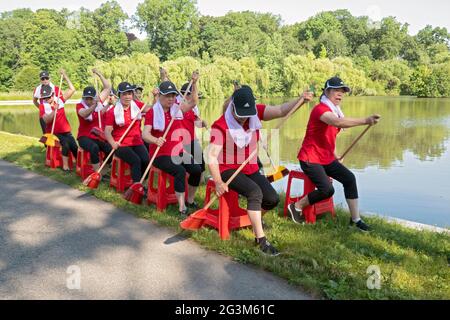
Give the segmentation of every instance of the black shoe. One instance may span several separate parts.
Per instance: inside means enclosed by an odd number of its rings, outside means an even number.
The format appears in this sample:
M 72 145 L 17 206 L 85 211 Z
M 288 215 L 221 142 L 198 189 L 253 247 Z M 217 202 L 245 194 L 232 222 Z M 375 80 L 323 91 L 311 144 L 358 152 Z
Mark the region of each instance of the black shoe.
M 186 200 L 185 204 L 187 208 L 195 210 L 198 210 L 199 208 L 198 204 L 194 201 L 193 203 L 188 203 Z
M 280 255 L 280 253 L 274 246 L 273 248 L 272 244 L 264 237 L 260 239 L 255 239 L 255 243 L 258 244 L 260 249 L 263 254 L 274 257 Z
M 293 203 L 288 206 L 288 210 L 291 216 L 292 220 L 296 223 L 301 224 L 305 222 L 305 218 L 301 210 L 299 210 L 296 208 L 294 203 Z
M 361 220 L 356 223 L 355 223 L 352 218 L 350 221 L 350 226 L 356 226 L 360 231 L 365 232 L 370 232 L 373 230 L 362 220 Z
M 188 216 L 189 214 L 188 208 L 185 209 L 178 212 L 183 216 Z

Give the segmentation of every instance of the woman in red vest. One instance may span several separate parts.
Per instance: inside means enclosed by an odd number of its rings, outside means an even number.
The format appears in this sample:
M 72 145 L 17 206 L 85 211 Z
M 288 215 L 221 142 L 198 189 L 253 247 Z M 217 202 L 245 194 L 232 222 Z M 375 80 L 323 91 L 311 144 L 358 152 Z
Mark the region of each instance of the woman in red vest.
M 93 73 L 99 77 L 102 82 L 103 90 L 99 93 L 92 87 L 86 87 L 83 91 L 82 100 L 76 106 L 77 114 L 79 121 L 79 126 L 77 139 L 81 148 L 90 154 L 90 158 L 93 169 L 96 171 L 100 168 L 100 151 L 109 154 L 113 148 L 105 141 L 101 140 L 98 136 L 92 133 L 92 128 L 98 128 L 103 130 L 105 125 L 106 113 L 109 108 L 109 105 L 104 106 L 103 101 L 107 100 L 111 91 L 111 85 L 98 70 L 93 69 Z
M 40 117 L 46 122 L 46 133 L 51 133 L 53 125 L 54 114 L 56 109 L 56 119 L 54 129 L 54 133 L 58 138 L 62 147 L 63 171 L 70 171 L 68 161 L 69 153 L 70 151 L 75 159 L 77 156 L 78 147 L 74 138 L 71 133 L 71 127 L 66 116 L 64 107 L 67 100 L 71 98 L 75 91 L 74 87 L 64 70 L 60 70 L 62 75 L 70 88 L 62 94 L 58 90 L 58 95 L 55 95 L 54 89 L 49 85 L 42 85 L 40 93 L 41 98 L 44 102 L 39 105 Z
M 225 183 L 257 148 L 260 137 L 259 131 L 262 127 L 261 121 L 268 121 L 286 116 L 298 102 L 304 103 L 312 99 L 312 93 L 305 92 L 302 97 L 294 101 L 278 106 L 267 106 L 263 104 L 256 105 L 255 98 L 250 87 L 244 86 L 235 91 L 225 113 L 212 125 L 211 140 L 208 155 L 208 165 L 216 186 L 216 192 L 219 197 L 229 191 Z M 279 255 L 278 250 L 274 248 L 266 238 L 264 232 L 261 217 L 261 211 L 274 209 L 279 202 L 279 196 L 265 176 L 260 173 L 257 161 L 257 154 L 251 160 L 230 184 L 229 188 L 244 196 L 247 200 L 247 210 L 256 237 L 255 241 L 264 254 L 275 256 Z
M 380 119 L 380 115 L 373 115 L 367 118 L 346 118 L 340 107 L 345 94 L 352 90 L 338 77 L 333 77 L 326 82 L 319 104 L 312 110 L 303 144 L 298 155 L 301 167 L 304 172 L 316 186 L 317 190 L 312 192 L 298 202 L 289 206 L 289 211 L 294 222 L 299 223 L 304 221 L 302 210 L 307 206 L 312 205 L 333 196 L 334 189 L 328 177 L 332 178 L 343 184 L 346 198 L 352 216 L 349 225 L 354 225 L 360 230 L 366 232 L 370 231 L 370 227 L 366 225 L 360 216 L 358 206 L 358 193 L 355 175 L 341 163 L 342 159 L 335 154 L 336 138 L 341 129 L 359 126 L 377 124 Z

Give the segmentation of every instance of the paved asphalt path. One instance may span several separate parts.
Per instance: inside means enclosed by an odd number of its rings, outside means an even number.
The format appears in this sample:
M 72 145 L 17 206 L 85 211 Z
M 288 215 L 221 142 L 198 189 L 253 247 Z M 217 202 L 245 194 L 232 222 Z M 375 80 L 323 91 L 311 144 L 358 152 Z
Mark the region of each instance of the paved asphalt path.
M 311 297 L 269 273 L 234 262 L 230 259 L 203 249 L 193 242 L 175 235 L 169 230 L 133 216 L 109 204 L 67 186 L 0 160 L 0 299 L 191 299 L 196 300 L 215 299 L 310 299 Z

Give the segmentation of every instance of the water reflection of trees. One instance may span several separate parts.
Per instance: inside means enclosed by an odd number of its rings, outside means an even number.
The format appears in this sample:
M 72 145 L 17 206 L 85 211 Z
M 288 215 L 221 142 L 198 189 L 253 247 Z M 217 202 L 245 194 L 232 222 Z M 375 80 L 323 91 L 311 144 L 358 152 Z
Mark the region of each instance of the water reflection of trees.
M 352 168 L 361 169 L 372 165 L 384 168 L 389 168 L 396 162 L 402 162 L 406 151 L 413 153 L 419 160 L 424 161 L 439 158 L 445 153 L 450 132 L 448 125 L 450 118 L 450 99 L 380 98 L 374 97 L 370 98 L 353 98 L 346 100 L 343 109 L 348 117 L 363 117 L 377 112 L 383 116 L 383 121 L 369 132 L 346 159 L 346 164 Z M 296 157 L 304 135 L 312 104 L 301 109 L 280 131 L 280 159 L 284 162 L 296 163 Z M 27 107 L 16 107 L 0 108 L 0 130 L 40 137 L 41 131 L 38 120 L 38 111 L 32 106 Z M 210 124 L 221 115 L 223 100 L 202 100 L 200 106 L 203 118 Z M 360 133 L 364 129 L 360 127 L 346 130 L 338 136 L 338 153 L 343 151 Z M 65 110 L 75 135 L 78 127 L 78 122 L 73 105 L 68 105 Z M 265 128 L 275 128 L 277 121 L 264 123 Z M 269 102 L 275 105 L 284 101 L 279 99 L 273 99 Z
M 450 131 L 447 124 L 450 117 L 450 99 L 386 98 L 382 97 L 375 97 L 371 98 L 354 98 L 346 100 L 343 109 L 348 117 L 363 117 L 377 112 L 383 116 L 382 122 L 371 130 L 347 157 L 346 162 L 350 167 L 360 169 L 373 165 L 383 168 L 389 168 L 396 162 L 402 162 L 406 150 L 410 151 L 421 161 L 439 158 L 445 153 Z M 284 162 L 296 162 L 296 157 L 304 135 L 310 111 L 313 105 L 303 108 L 280 130 L 280 159 Z M 340 135 L 337 143 L 338 153 L 342 153 L 362 131 L 363 127 L 344 130 Z M 222 102 L 208 101 L 202 109 L 207 119 L 216 118 L 220 113 L 218 109 Z M 277 121 L 263 124 L 265 128 L 275 128 Z M 276 100 L 271 102 L 279 104 L 280 100 Z

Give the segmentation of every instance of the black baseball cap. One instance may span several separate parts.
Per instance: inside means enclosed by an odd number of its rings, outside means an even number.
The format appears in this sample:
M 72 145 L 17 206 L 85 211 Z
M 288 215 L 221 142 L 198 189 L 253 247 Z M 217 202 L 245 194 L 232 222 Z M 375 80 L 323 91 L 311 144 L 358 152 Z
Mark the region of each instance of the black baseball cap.
M 185 94 L 189 86 L 189 83 L 185 83 L 181 88 L 180 91 L 183 95 Z M 190 88 L 188 92 L 189 95 L 192 91 L 192 88 Z
M 143 91 L 143 89 L 144 89 L 142 85 L 136 84 L 134 85 L 135 89 L 135 90 L 139 90 Z
M 112 88 L 110 92 L 109 96 L 113 96 L 117 97 L 117 94 L 116 90 Z
M 53 90 L 51 86 L 49 85 L 43 85 L 40 92 L 41 98 L 47 98 L 52 96 L 53 94 Z
M 343 80 L 338 77 L 333 77 L 326 81 L 325 86 L 323 90 L 325 91 L 328 89 L 336 89 L 343 88 L 347 93 L 351 92 L 351 91 L 350 87 L 345 84 Z
M 169 81 L 164 81 L 166 82 L 162 82 L 159 87 L 160 94 L 165 95 L 171 94 L 171 93 L 175 94 L 179 94 L 178 93 L 176 86 L 173 83 Z
M 135 86 L 134 86 L 127 82 L 123 82 L 118 85 L 118 91 L 117 89 L 118 94 L 126 92 L 133 91 L 135 90 Z
M 94 87 L 86 87 L 83 91 L 82 99 L 83 98 L 95 98 L 97 93 Z
M 234 92 L 232 97 L 235 109 L 235 112 L 238 117 L 249 117 L 257 115 L 256 105 L 256 101 L 252 91 L 249 86 L 243 86 Z
M 45 78 L 49 78 L 50 76 L 48 71 L 42 71 L 40 74 L 40 79 Z

